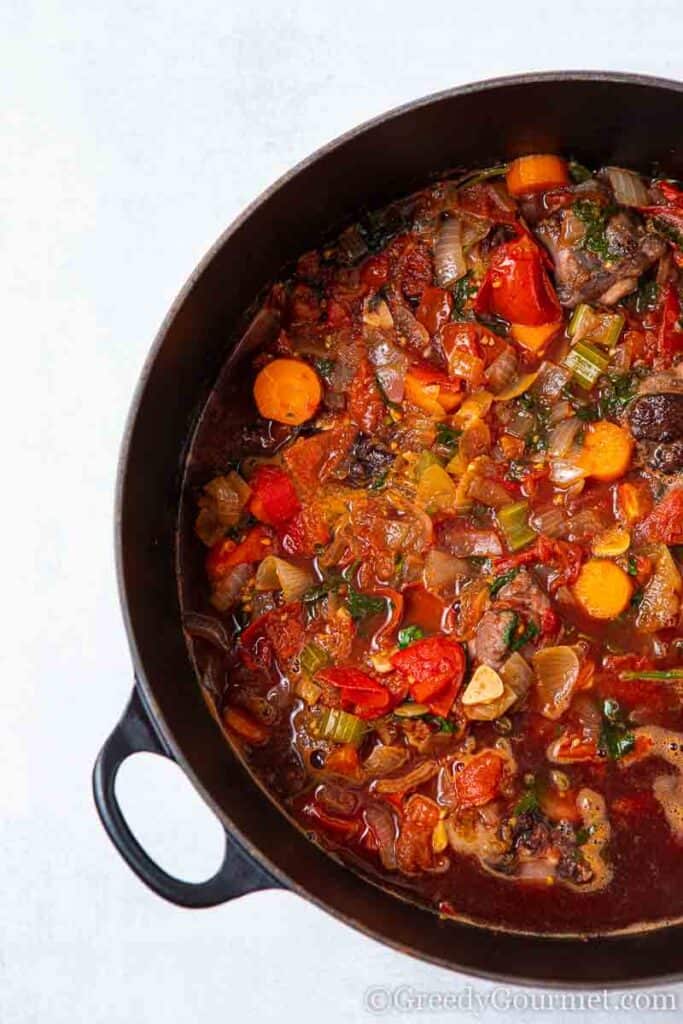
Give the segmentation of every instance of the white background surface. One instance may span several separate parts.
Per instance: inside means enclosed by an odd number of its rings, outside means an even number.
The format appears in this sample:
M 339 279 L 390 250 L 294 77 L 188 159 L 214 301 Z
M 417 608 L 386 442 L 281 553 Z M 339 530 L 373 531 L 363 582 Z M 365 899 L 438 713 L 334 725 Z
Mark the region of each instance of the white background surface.
M 290 894 L 260 893 L 215 910 L 192 913 L 169 906 L 146 891 L 115 854 L 93 815 L 89 775 L 97 749 L 124 706 L 132 681 L 114 583 L 111 521 L 117 449 L 131 392 L 154 333 L 177 290 L 210 243 L 243 206 L 288 167 L 337 133 L 398 103 L 454 84 L 524 70 L 588 66 L 680 76 L 683 27 L 681 0 L 552 3 L 542 2 L 324 2 L 125 0 L 110 2 L 6 0 L 0 7 L 2 155 L 0 159 L 0 303 L 3 361 L 0 433 L 4 446 L 0 535 L 3 543 L 3 669 L 0 684 L 0 1022 L 52 1024 L 230 1020 L 332 1022 L 372 1020 L 363 1009 L 363 993 L 370 985 L 407 985 L 423 990 L 462 990 L 468 980 L 402 957 L 354 933 Z M 220 831 L 174 767 L 141 757 L 125 765 L 120 788 L 132 823 L 165 866 L 196 879 L 209 875 L 220 857 Z M 622 1020 L 674 1019 L 672 1014 L 623 1013 Z M 516 1021 L 552 1019 L 547 1013 L 508 1013 Z M 554 1021 L 579 1020 L 584 1015 L 556 1012 Z M 434 1017 L 407 1013 L 396 1018 L 414 1022 Z M 476 1017 L 488 1021 L 503 1017 L 491 1009 Z M 493 986 L 474 982 L 474 993 L 487 994 Z

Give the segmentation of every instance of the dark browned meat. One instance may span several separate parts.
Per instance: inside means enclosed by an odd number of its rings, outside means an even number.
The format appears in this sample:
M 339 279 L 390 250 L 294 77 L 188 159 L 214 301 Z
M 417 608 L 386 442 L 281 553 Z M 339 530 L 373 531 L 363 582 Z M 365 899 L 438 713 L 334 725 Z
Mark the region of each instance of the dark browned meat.
M 482 617 L 477 627 L 474 638 L 471 644 L 471 652 L 478 661 L 497 669 L 502 665 L 507 655 L 511 631 L 513 630 L 516 622 L 516 615 L 511 610 L 488 610 Z
M 516 577 L 500 589 L 497 596 L 499 602 L 525 613 L 537 622 L 550 607 L 550 600 L 531 574 L 523 569 Z
M 665 242 L 657 236 L 647 233 L 634 214 L 621 210 L 610 218 L 605 229 L 605 240 L 611 256 L 606 260 L 584 247 L 581 225 L 573 210 L 563 210 L 540 222 L 536 229 L 537 234 L 552 256 L 555 267 L 555 279 L 558 298 L 563 306 L 572 307 L 581 302 L 600 301 L 604 304 L 613 304 L 635 289 L 638 277 L 661 257 L 665 250 Z
M 668 443 L 683 438 L 683 393 L 659 393 L 644 395 L 636 399 L 629 408 L 628 417 L 632 433 L 636 439 Z
M 678 440 L 669 444 L 661 444 L 657 446 L 652 454 L 652 460 L 654 468 L 667 475 L 680 472 L 683 472 L 683 440 Z

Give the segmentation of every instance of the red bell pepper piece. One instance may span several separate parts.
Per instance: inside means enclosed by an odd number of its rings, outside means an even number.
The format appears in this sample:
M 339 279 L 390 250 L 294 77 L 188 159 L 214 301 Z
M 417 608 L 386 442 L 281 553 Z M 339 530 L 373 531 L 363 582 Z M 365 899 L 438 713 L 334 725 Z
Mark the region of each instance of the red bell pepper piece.
M 503 758 L 498 754 L 492 751 L 484 751 L 472 759 L 459 771 L 454 772 L 454 780 L 456 793 L 460 809 L 482 806 L 488 803 L 497 795 L 503 770 Z
M 388 690 L 374 678 L 354 667 L 332 667 L 321 669 L 315 677 L 340 689 L 343 704 L 350 706 L 350 710 L 359 717 L 364 719 L 377 717 L 388 710 L 391 700 L 391 696 Z
M 449 321 L 453 302 L 451 294 L 444 289 L 428 286 L 423 291 L 420 303 L 415 314 L 417 319 L 428 331 L 433 336 L 442 325 Z
M 511 322 L 528 326 L 536 326 L 557 321 L 561 318 L 561 307 L 544 266 L 541 252 L 528 234 L 522 232 L 517 238 L 498 247 L 494 252 L 484 281 L 475 299 L 475 311 L 480 314 L 493 313 Z
M 653 542 L 662 542 L 668 545 L 683 544 L 683 487 L 678 487 L 669 491 L 662 501 L 657 504 L 639 526 L 637 531 L 646 539 Z
M 389 257 L 384 252 L 367 259 L 360 271 L 360 280 L 366 293 L 376 292 L 386 283 L 389 277 L 390 269 Z
M 673 357 L 683 350 L 683 331 L 680 326 L 681 314 L 681 305 L 678 293 L 674 285 L 670 282 L 664 287 L 661 306 L 661 317 L 657 337 L 657 346 L 658 354 L 670 365 Z
M 392 658 L 392 666 L 404 676 L 410 688 L 411 694 L 416 702 L 428 704 L 432 713 L 446 716 L 462 684 L 465 670 L 465 656 L 461 645 L 448 637 L 436 636 L 419 639 L 403 650 L 397 652 Z
M 269 530 L 262 526 L 256 526 L 251 529 L 241 543 L 237 544 L 232 539 L 224 539 L 215 543 L 208 552 L 206 563 L 207 574 L 212 579 L 218 579 L 224 576 L 235 566 L 259 561 L 272 552 L 274 541 Z
M 252 493 L 248 506 L 249 512 L 263 523 L 273 526 L 281 526 L 293 518 L 301 510 L 300 502 L 291 480 L 287 473 L 278 467 L 270 465 L 259 466 L 250 482 Z
M 303 646 L 304 635 L 303 612 L 301 603 L 292 603 L 270 611 L 256 618 L 239 636 L 239 652 L 243 662 L 252 670 L 270 667 L 275 656 L 281 664 L 298 655 Z

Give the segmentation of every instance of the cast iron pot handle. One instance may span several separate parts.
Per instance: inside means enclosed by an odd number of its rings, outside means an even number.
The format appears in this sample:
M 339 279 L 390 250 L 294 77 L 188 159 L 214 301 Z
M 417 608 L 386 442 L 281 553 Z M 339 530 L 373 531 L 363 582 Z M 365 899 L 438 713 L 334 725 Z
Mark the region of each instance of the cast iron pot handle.
M 93 790 L 96 807 L 104 828 L 118 851 L 130 867 L 155 893 L 180 906 L 195 908 L 214 906 L 252 891 L 280 887 L 280 883 L 247 856 L 227 832 L 224 859 L 218 871 L 213 877 L 202 883 L 189 883 L 175 878 L 159 867 L 139 844 L 127 824 L 115 795 L 115 783 L 118 769 L 128 756 L 143 751 L 169 757 L 149 722 L 147 715 L 135 688 L 123 716 L 103 746 L 95 765 L 93 775 Z

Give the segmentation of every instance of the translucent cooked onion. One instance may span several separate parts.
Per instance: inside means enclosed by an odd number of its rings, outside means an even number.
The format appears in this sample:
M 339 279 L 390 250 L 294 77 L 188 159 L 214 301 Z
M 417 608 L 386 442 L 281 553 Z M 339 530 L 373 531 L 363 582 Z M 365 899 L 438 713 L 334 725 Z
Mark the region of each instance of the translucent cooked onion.
M 373 788 L 379 794 L 403 793 L 418 786 L 432 778 L 439 770 L 438 763 L 432 759 L 423 762 L 404 775 L 380 780 L 375 783 Z
M 679 613 L 682 582 L 679 570 L 667 546 L 660 543 L 651 555 L 655 564 L 654 572 L 644 590 L 635 625 L 640 632 L 650 633 L 675 625 Z
M 300 600 L 304 594 L 314 583 L 313 576 L 306 571 L 276 556 L 268 556 L 260 563 L 256 576 L 256 589 L 261 590 L 282 589 L 284 599 L 287 603 Z
M 580 665 L 575 650 L 568 646 L 544 647 L 533 656 L 532 662 L 537 684 L 537 693 L 541 714 L 548 719 L 555 720 L 560 718 L 568 708 L 572 698 L 574 688 L 578 678 Z
M 243 564 L 234 567 L 214 584 L 211 596 L 211 604 L 219 611 L 226 611 L 234 605 L 240 596 L 244 587 L 252 573 L 251 565 Z
M 546 361 L 541 365 L 533 390 L 538 394 L 546 398 L 553 399 L 558 396 L 571 379 L 571 372 L 567 369 L 552 362 Z
M 531 518 L 531 524 L 533 528 L 537 532 L 552 538 L 558 538 L 564 535 L 569 529 L 569 520 L 563 507 L 552 506 L 548 508 L 533 514 Z
M 568 419 L 564 419 L 555 425 L 551 431 L 548 438 L 548 452 L 551 458 L 562 458 L 568 453 L 573 444 L 581 425 L 580 421 L 577 417 L 573 416 Z
M 527 438 L 532 432 L 536 426 L 536 417 L 532 412 L 523 408 L 515 409 L 512 416 L 505 426 L 506 433 L 522 439 Z
M 568 488 L 580 481 L 584 480 L 587 474 L 585 470 L 574 461 L 570 459 L 556 458 L 551 461 L 550 480 L 561 488 Z
M 488 368 L 486 375 L 487 384 L 489 388 L 495 395 L 502 392 L 516 379 L 518 362 L 516 353 L 512 346 L 507 345 Z
M 423 573 L 423 579 L 425 588 L 430 591 L 438 592 L 442 589 L 452 585 L 461 577 L 466 577 L 470 570 L 467 562 L 463 559 L 437 549 L 431 549 L 426 558 Z
M 444 220 L 440 228 L 436 241 L 434 251 L 435 271 L 437 284 L 443 288 L 448 288 L 465 275 L 467 268 L 463 249 L 462 236 L 462 227 L 459 217 L 453 215 Z
M 557 424 L 561 421 L 573 416 L 573 409 L 571 403 L 565 400 L 553 403 L 550 411 L 549 422 L 553 425 Z
M 463 249 L 465 252 L 480 241 L 484 239 L 489 232 L 492 223 L 489 219 L 469 213 L 463 213 L 460 215 L 462 227 L 461 240 Z
M 386 870 L 395 870 L 397 866 L 395 847 L 396 831 L 393 814 L 387 805 L 383 803 L 377 802 L 367 806 L 363 813 L 366 822 L 376 840 L 381 861 Z
M 504 663 L 500 670 L 500 675 L 505 685 L 510 687 L 515 693 L 519 700 L 526 695 L 531 685 L 533 678 L 533 673 L 531 668 L 525 658 L 517 652 L 513 652 Z
M 397 770 L 404 765 L 409 755 L 406 748 L 378 743 L 363 763 L 363 767 L 366 772 L 374 777 L 380 776 Z
M 381 339 L 370 345 L 368 349 L 368 356 L 375 369 L 377 379 L 387 399 L 392 402 L 400 403 L 404 395 L 406 373 L 408 366 L 408 360 L 404 352 L 387 340 Z
M 227 632 L 223 624 L 215 618 L 197 613 L 188 613 L 183 616 L 183 627 L 190 636 L 197 637 L 207 640 L 224 651 L 229 651 L 231 646 Z
M 638 207 L 648 205 L 649 201 L 648 191 L 639 175 L 632 171 L 617 167 L 607 167 L 605 170 L 617 202 L 622 205 Z

